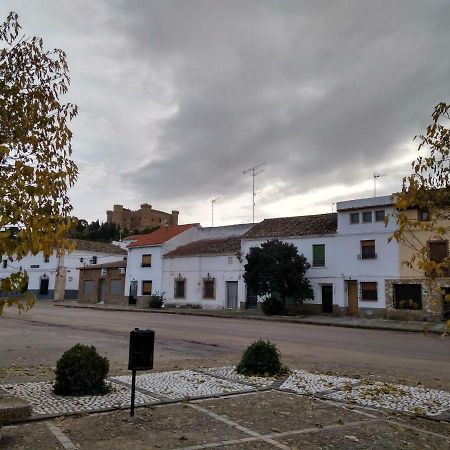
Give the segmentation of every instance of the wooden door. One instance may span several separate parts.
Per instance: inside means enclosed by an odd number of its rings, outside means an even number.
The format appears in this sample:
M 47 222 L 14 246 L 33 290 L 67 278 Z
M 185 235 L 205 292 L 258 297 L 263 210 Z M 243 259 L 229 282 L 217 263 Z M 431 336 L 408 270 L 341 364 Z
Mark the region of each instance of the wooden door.
M 351 281 L 347 281 L 347 287 L 348 305 L 347 314 L 350 315 L 357 315 L 358 313 L 358 294 L 357 281 L 355 280 L 349 280 Z

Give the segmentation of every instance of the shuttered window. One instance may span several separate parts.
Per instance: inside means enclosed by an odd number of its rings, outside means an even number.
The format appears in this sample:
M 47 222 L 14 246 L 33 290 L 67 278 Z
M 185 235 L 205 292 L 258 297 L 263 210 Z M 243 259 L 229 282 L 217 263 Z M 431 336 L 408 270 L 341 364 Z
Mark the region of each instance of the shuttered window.
M 448 255 L 448 241 L 432 241 L 428 242 L 430 254 L 430 260 L 437 263 L 441 263 L 447 261 Z M 443 267 L 439 270 L 433 271 L 432 275 L 433 277 L 442 276 L 448 276 L 450 271 L 448 267 Z
M 313 252 L 313 263 L 312 265 L 316 267 L 324 267 L 325 265 L 325 244 L 318 244 L 312 246 Z
M 146 280 L 142 282 L 142 295 L 151 295 L 152 291 L 152 281 L 150 280 Z
M 142 262 L 141 266 L 144 267 L 151 267 L 152 257 L 152 255 L 150 254 L 145 254 L 143 255 L 142 256 Z
M 375 240 L 362 240 L 361 243 L 361 259 L 375 259 L 377 255 L 376 256 L 375 249 Z
M 215 279 L 204 279 L 203 284 L 203 298 L 208 299 L 214 299 L 215 297 Z
M 375 282 L 361 282 L 360 285 L 361 296 L 360 297 L 362 301 L 377 301 L 378 299 L 377 283 Z
M 185 294 L 186 280 L 184 279 L 175 279 L 174 282 L 174 297 L 177 298 L 185 298 Z

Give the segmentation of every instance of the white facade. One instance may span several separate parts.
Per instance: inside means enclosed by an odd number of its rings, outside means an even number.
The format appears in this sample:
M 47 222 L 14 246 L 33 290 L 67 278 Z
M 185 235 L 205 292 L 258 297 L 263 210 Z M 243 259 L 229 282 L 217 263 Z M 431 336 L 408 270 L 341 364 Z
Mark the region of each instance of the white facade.
M 35 294 L 38 299 L 53 299 L 55 295 L 55 288 L 57 284 L 57 273 L 61 283 L 61 294 L 59 299 L 73 299 L 77 298 L 78 287 L 79 283 L 79 268 L 84 265 L 91 265 L 96 260 L 98 264 L 122 260 L 126 255 L 99 252 L 84 250 L 75 250 L 69 254 L 67 251 L 64 256 L 59 258 L 56 255 L 56 251 L 46 260 L 42 252 L 34 256 L 30 254 L 19 260 L 9 261 L 4 255 L 0 267 L 0 278 L 4 278 L 21 269 L 26 271 L 29 278 L 28 289 Z M 48 279 L 48 287 L 45 289 L 46 281 Z M 82 257 L 83 262 L 79 261 Z
M 322 289 L 322 285 L 333 285 L 333 297 L 335 305 L 342 293 L 339 290 L 339 278 L 338 274 L 339 268 L 338 254 L 336 251 L 336 240 L 335 235 L 328 235 L 293 237 L 282 238 L 281 236 L 275 239 L 295 245 L 299 254 L 303 254 L 311 265 L 311 267 L 305 275 L 310 280 L 314 293 L 314 299 L 308 300 L 304 303 L 317 304 L 321 303 Z M 265 238 L 263 239 L 242 239 L 242 253 L 244 260 L 242 266 L 243 271 L 246 261 L 245 257 L 249 252 L 252 247 L 258 247 L 265 242 L 276 238 Z M 325 265 L 318 267 L 313 266 L 313 245 L 321 245 L 325 245 Z M 239 296 L 244 302 L 247 296 L 246 285 L 242 284 Z
M 220 309 L 239 306 L 239 296 L 237 299 L 236 304 L 232 306 L 232 303 L 227 303 L 227 283 L 233 282 L 237 283 L 237 292 L 239 292 L 244 284 L 242 276 L 242 271 L 241 264 L 233 253 L 213 256 L 193 256 L 164 258 L 163 284 L 167 303 L 176 305 L 195 304 L 200 305 L 205 309 Z M 205 279 L 213 279 L 215 287 L 214 298 L 203 298 L 203 284 Z M 175 280 L 179 277 L 185 278 L 185 294 L 184 298 L 175 298 Z

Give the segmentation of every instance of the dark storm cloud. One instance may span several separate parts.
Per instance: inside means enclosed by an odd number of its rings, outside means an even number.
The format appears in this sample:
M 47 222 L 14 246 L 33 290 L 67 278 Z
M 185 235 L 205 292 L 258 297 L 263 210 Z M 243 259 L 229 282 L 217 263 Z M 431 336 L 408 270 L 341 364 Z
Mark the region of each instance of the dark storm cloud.
M 166 123 L 155 150 L 155 159 L 127 174 L 127 179 L 157 198 L 185 197 L 190 200 L 212 192 L 238 195 L 249 182 L 242 175 L 242 169 L 265 160 L 270 167 L 271 182 L 282 181 L 289 191 L 299 193 L 324 183 L 352 184 L 370 177 L 377 167 L 398 157 L 398 147 L 423 129 L 436 102 L 449 96 L 448 78 L 450 59 L 445 56 L 450 43 L 450 31 L 444 17 L 450 17 L 450 5 L 446 2 L 312 2 L 308 7 L 299 2 L 194 2 L 135 3 L 129 14 L 129 33 L 135 54 L 174 65 L 177 91 L 178 112 Z
M 266 161 L 265 172 L 257 178 L 260 210 L 265 216 L 300 214 L 298 196 L 305 193 L 311 205 L 371 194 L 371 174 L 381 169 L 386 176 L 379 181 L 382 194 L 400 188 L 402 169 L 398 162 L 411 147 L 412 137 L 425 129 L 435 103 L 450 99 L 450 59 L 447 55 L 450 44 L 450 5 L 447 0 L 361 1 L 279 1 L 182 0 L 176 1 L 122 0 L 72 1 L 8 0 L 0 5 L 0 13 L 17 8 L 28 31 L 43 36 L 47 44 L 67 49 L 72 76 L 71 99 L 80 106 L 80 115 L 74 123 L 74 150 L 80 166 L 80 181 L 72 193 L 78 216 L 96 219 L 116 202 L 133 208 L 146 200 L 157 208 L 181 210 L 181 219 L 207 222 L 210 198 L 221 195 L 222 217 L 231 222 L 249 219 L 247 200 L 251 179 L 242 170 Z M 319 191 L 326 186 L 337 186 L 331 194 Z M 283 210 L 272 206 L 284 202 Z M 86 198 L 96 198 L 96 202 L 86 202 Z

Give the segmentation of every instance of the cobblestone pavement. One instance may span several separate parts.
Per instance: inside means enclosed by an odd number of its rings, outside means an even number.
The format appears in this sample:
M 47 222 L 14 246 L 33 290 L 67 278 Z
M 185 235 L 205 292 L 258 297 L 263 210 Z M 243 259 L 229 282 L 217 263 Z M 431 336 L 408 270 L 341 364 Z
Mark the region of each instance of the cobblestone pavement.
M 136 405 L 153 405 L 159 403 L 232 395 L 261 390 L 277 389 L 303 395 L 311 395 L 326 399 L 365 407 L 386 409 L 391 411 L 429 416 L 450 420 L 450 393 L 445 391 L 363 380 L 309 372 L 302 370 L 294 370 L 285 380 L 267 379 L 259 377 L 247 377 L 237 374 L 233 366 L 192 370 L 183 370 L 137 375 L 136 380 Z M 27 400 L 32 403 L 35 416 L 50 416 L 125 408 L 130 404 L 130 396 L 131 376 L 118 376 L 110 378 L 112 392 L 104 396 L 68 397 L 56 396 L 52 391 L 52 384 L 48 382 L 40 382 L 0 385 L 0 390 Z
M 305 448 L 309 450 L 390 449 L 418 450 L 429 449 L 443 450 L 450 447 L 450 423 L 383 412 L 309 396 L 299 395 L 292 392 L 270 389 L 223 397 L 157 405 L 137 409 L 135 417 L 130 417 L 128 411 L 121 410 L 104 413 L 77 415 L 30 423 L 4 428 L 1 446 L 2 450 L 139 450 L 162 449 L 193 450 L 220 448 L 233 450 L 274 449 L 292 450 Z

